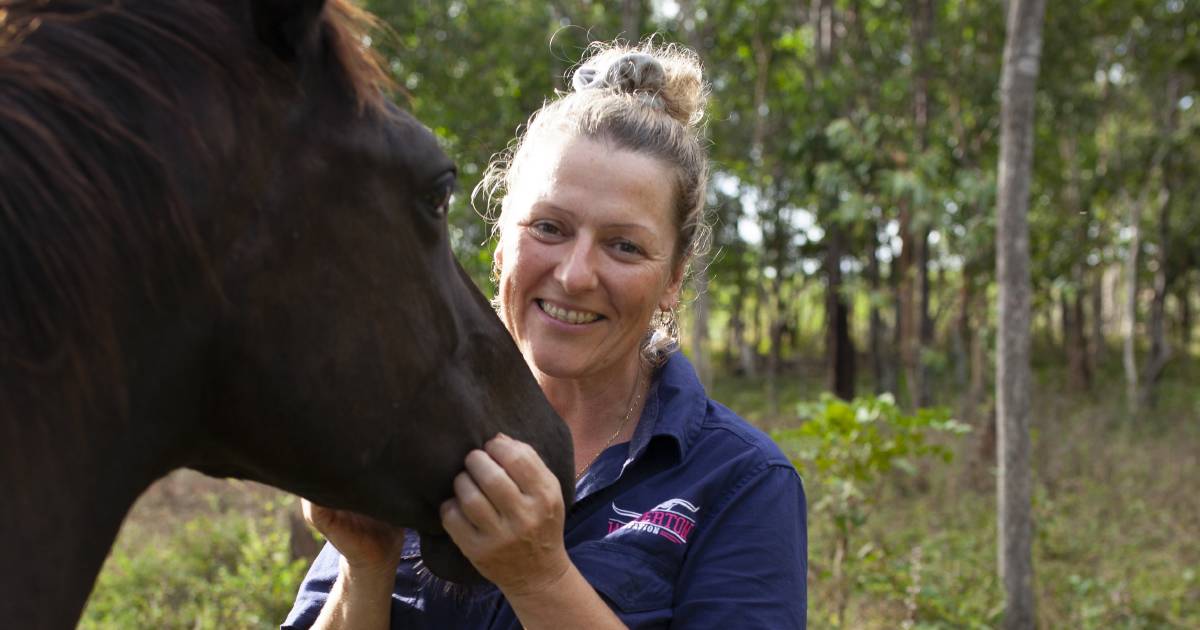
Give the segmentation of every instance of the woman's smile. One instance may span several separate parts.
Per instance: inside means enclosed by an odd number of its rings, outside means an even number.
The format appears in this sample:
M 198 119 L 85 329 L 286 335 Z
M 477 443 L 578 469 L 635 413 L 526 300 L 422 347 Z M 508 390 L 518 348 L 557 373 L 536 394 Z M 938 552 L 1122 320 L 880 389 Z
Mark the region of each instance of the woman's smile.
M 594 323 L 605 318 L 597 313 L 579 310 L 564 306 L 561 306 L 543 299 L 538 299 L 534 302 L 544 313 L 554 320 L 576 326 L 582 326 Z

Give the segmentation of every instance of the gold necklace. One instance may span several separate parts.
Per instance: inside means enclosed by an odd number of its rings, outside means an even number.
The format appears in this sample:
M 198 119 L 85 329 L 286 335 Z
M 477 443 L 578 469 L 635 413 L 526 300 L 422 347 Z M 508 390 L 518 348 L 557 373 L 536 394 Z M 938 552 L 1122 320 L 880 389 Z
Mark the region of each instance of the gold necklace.
M 634 408 L 640 400 L 642 395 L 642 390 L 641 386 L 642 378 L 641 371 L 639 368 L 639 373 L 632 399 L 628 409 L 617 429 L 608 439 L 605 443 L 579 472 L 575 476 L 576 484 L 590 468 L 602 453 L 611 445 L 624 429 L 631 417 Z

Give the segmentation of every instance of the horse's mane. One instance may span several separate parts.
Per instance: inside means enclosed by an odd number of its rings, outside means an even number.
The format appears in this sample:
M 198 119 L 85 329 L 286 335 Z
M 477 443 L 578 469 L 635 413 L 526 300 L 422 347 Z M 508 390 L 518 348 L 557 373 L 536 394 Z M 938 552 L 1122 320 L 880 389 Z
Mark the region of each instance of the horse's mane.
M 189 208 L 184 208 L 182 191 L 214 184 L 203 177 L 207 156 L 221 139 L 205 138 L 200 130 L 210 105 L 230 104 L 254 94 L 273 62 L 236 21 L 229 3 L 99 0 L 0 0 L 0 373 L 13 366 L 48 370 L 65 360 L 79 365 L 78 344 L 95 344 L 110 360 L 119 361 L 110 310 L 123 296 L 112 296 L 121 269 L 152 269 L 164 263 L 181 264 L 180 248 L 191 254 L 191 265 L 204 256 Z M 362 110 L 382 111 L 389 77 L 363 42 L 374 18 L 344 0 L 328 0 L 320 26 L 327 57 Z M 168 165 L 167 153 L 196 156 L 196 181 L 177 181 Z

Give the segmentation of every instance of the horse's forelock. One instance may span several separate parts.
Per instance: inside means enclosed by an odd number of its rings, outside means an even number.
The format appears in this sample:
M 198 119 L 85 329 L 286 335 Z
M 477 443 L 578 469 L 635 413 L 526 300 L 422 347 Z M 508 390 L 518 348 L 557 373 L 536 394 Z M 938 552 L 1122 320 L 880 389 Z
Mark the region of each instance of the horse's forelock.
M 326 6 L 324 19 L 331 49 L 336 59 L 345 72 L 345 76 L 361 107 L 381 111 L 384 107 L 386 94 L 396 87 L 376 49 L 368 46 L 367 38 L 370 33 L 381 33 L 388 32 L 387 28 L 378 18 L 346 0 L 329 0 Z

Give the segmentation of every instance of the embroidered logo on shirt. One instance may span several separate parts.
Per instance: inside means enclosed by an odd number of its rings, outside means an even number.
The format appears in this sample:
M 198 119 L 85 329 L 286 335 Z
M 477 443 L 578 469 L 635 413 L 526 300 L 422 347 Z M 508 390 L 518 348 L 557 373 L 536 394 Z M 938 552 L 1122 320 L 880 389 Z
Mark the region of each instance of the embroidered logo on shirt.
M 700 508 L 681 498 L 674 498 L 660 504 L 651 510 L 642 513 L 621 509 L 614 502 L 611 507 L 616 516 L 610 516 L 608 523 L 608 536 L 619 536 L 634 532 L 643 532 L 659 535 L 676 544 L 684 544 L 695 527 L 697 514 Z

